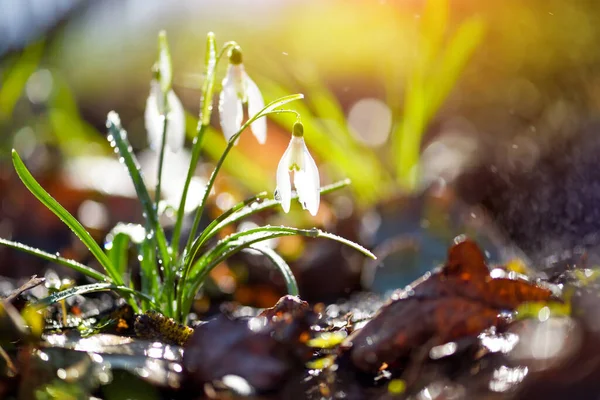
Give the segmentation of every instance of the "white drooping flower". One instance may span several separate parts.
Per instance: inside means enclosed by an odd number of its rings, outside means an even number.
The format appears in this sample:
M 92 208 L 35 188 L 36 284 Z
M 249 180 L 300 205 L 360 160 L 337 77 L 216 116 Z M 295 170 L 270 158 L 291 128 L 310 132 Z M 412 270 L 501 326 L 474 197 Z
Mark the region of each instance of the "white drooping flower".
M 156 80 L 152 80 L 151 85 L 150 94 L 146 102 L 145 117 L 145 124 L 150 145 L 153 150 L 160 150 L 164 125 L 164 119 L 165 113 L 167 120 L 167 140 L 166 145 L 174 152 L 179 151 L 183 146 L 185 138 L 185 119 L 184 110 L 182 104 L 172 89 L 169 89 L 166 96 L 166 105 L 160 83 Z
M 242 55 L 239 47 L 235 47 L 230 51 L 229 58 L 229 63 L 226 75 L 222 82 L 222 90 L 219 97 L 219 112 L 221 127 L 226 140 L 228 140 L 239 131 L 242 124 L 243 116 L 243 104 L 247 104 L 249 117 L 256 115 L 264 106 L 264 101 L 261 92 L 255 83 L 247 74 L 242 63 Z M 266 118 L 262 117 L 252 123 L 250 127 L 258 142 L 263 145 L 266 141 L 267 131 Z
M 277 183 L 276 196 L 280 202 L 284 211 L 289 213 L 292 194 L 290 173 L 294 173 L 294 185 L 298 194 L 298 198 L 304 209 L 308 210 L 314 217 L 317 213 L 320 201 L 320 181 L 318 169 L 314 160 L 308 151 L 303 135 L 303 127 L 301 123 L 297 122 L 294 126 L 291 140 L 279 163 L 277 170 Z

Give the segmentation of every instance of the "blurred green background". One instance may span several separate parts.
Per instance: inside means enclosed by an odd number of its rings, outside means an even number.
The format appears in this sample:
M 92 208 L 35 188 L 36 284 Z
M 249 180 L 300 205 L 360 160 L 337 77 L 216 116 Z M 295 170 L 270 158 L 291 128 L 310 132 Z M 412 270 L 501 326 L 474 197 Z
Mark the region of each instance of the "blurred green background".
M 523 152 L 536 157 L 554 137 L 568 134 L 580 120 L 596 116 L 598 105 L 598 3 L 593 1 L 482 1 L 470 0 L 336 1 L 175 1 L 1 1 L 0 124 L 2 149 L 0 158 L 6 160 L 13 145 L 28 155 L 39 144 L 53 143 L 66 157 L 109 153 L 103 138 L 105 116 L 111 108 L 119 112 L 136 148 L 146 147 L 142 115 L 156 52 L 156 33 L 163 28 L 168 32 L 174 60 L 174 87 L 192 117 L 198 114 L 205 32 L 214 31 L 220 43 L 234 39 L 244 48 L 247 70 L 261 87 L 266 101 L 294 92 L 305 92 L 306 102 L 297 106 L 307 124 L 307 141 L 321 162 L 325 182 L 345 177 L 352 178 L 356 195 L 361 204 L 370 205 L 400 191 L 414 190 L 441 177 L 449 181 L 481 156 L 477 151 L 480 141 L 495 141 L 507 160 L 520 160 Z M 228 163 L 228 170 L 247 190 L 274 190 L 274 169 L 288 139 L 290 120 L 278 119 L 269 124 L 269 147 L 261 150 L 248 134 Z M 205 142 L 207 155 L 217 157 L 224 144 L 216 131 Z M 420 153 L 428 144 L 420 171 L 416 168 Z

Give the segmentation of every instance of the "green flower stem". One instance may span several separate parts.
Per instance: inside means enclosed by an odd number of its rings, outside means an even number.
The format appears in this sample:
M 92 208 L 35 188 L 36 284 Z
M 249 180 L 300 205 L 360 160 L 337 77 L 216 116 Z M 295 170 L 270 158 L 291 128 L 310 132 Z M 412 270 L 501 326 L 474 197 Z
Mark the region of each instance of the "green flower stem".
M 167 99 L 167 95 L 165 92 L 163 95 L 163 103 L 165 106 L 165 113 L 163 116 L 164 120 L 163 123 L 162 136 L 160 148 L 158 169 L 157 182 L 155 192 L 155 211 L 158 216 L 158 208 L 161 197 L 161 187 L 164 158 L 166 143 L 167 135 L 168 119 L 167 117 L 168 113 L 167 106 L 168 108 Z
M 177 211 L 177 216 L 171 241 L 172 256 L 177 257 L 179 250 L 179 244 L 183 222 L 188 191 L 191 180 L 195 172 L 197 163 L 198 163 L 200 156 L 202 139 L 207 128 L 207 126 L 199 122 L 199 127 L 197 135 L 194 139 L 193 144 L 190 163 L 184 185 L 182 190 L 182 194 L 178 210 Z

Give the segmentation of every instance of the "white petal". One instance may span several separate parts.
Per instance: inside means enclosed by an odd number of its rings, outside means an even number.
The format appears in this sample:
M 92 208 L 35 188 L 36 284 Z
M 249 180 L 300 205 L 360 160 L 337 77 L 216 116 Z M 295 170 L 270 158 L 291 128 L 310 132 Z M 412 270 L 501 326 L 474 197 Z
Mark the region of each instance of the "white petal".
M 160 75 L 161 87 L 164 92 L 170 87 L 172 80 L 172 69 L 170 56 L 167 49 L 161 49 L 159 53 L 159 63 L 158 63 Z
M 289 165 L 294 166 L 300 169 L 303 169 L 303 154 L 306 147 L 305 142 L 303 137 L 298 137 L 292 136 L 290 144 L 288 148 L 290 152 L 289 157 Z
M 302 166 L 300 171 L 295 172 L 294 182 L 298 195 L 298 197 L 304 209 L 306 209 L 314 216 L 317 214 L 320 202 L 320 179 L 318 169 L 314 160 L 308 151 L 306 145 L 304 145 L 302 157 Z
M 177 152 L 183 147 L 185 139 L 185 116 L 183 107 L 181 102 L 176 95 L 171 89 L 167 95 L 167 100 L 169 108 L 167 130 L 167 143 L 169 147 L 173 152 Z
M 226 76 L 223 81 L 222 87 L 223 87 L 219 97 L 219 113 L 221 126 L 224 136 L 227 141 L 240 129 L 243 117 L 242 101 L 238 96 L 232 77 L 233 71 L 230 67 Z
M 145 125 L 147 132 L 149 145 L 154 150 L 158 149 L 161 143 L 163 124 L 163 118 L 159 111 L 159 100 L 156 91 L 152 89 L 146 103 L 146 107 L 144 116 L 145 120 Z
M 291 197 L 291 185 L 289 172 L 290 156 L 291 143 L 284 153 L 278 165 L 277 171 L 276 180 L 277 185 L 276 192 L 279 197 L 278 199 L 282 206 L 284 212 L 288 213 L 290 209 Z
M 248 103 L 248 113 L 250 119 L 264 108 L 264 101 L 261 92 L 253 80 L 246 75 L 245 78 Z M 252 132 L 260 144 L 264 144 L 266 142 L 267 132 L 267 124 L 266 117 L 262 117 L 251 123 L 251 128 Z

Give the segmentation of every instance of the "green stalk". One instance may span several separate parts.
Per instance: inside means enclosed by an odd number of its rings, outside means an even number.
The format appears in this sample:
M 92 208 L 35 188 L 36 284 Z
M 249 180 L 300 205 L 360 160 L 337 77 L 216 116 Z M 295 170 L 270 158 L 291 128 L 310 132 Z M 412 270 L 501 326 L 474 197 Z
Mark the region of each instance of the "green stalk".
M 178 210 L 177 211 L 177 216 L 173 232 L 171 243 L 171 247 L 173 256 L 177 257 L 179 250 L 179 245 L 186 201 L 190 183 L 195 171 L 195 167 L 199 160 L 201 149 L 201 143 L 207 126 L 199 122 L 199 127 L 197 135 L 194 139 L 193 143 L 190 163 L 185 182 L 183 187 L 182 194 Z
M 163 96 L 163 103 L 165 106 L 165 110 L 163 125 L 161 144 L 160 148 L 158 169 L 157 182 L 155 192 L 155 208 L 158 216 L 158 208 L 161 197 L 161 187 L 164 158 L 166 144 L 167 134 L 168 121 L 167 114 L 168 116 L 167 103 L 167 95 L 166 92 Z
M 215 37 L 211 31 L 207 36 L 207 45 L 205 59 L 206 78 L 204 82 L 201 99 L 201 105 L 200 114 L 196 136 L 193 141 L 191 159 L 183 189 L 173 233 L 171 244 L 172 255 L 177 258 L 179 251 L 179 243 L 185 210 L 186 201 L 190 183 L 195 171 L 200 155 L 202 144 L 202 140 L 205 132 L 210 123 L 210 119 L 212 112 L 212 100 L 217 61 Z

